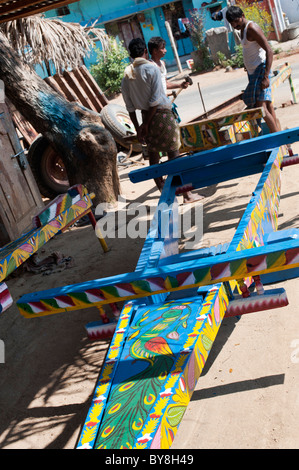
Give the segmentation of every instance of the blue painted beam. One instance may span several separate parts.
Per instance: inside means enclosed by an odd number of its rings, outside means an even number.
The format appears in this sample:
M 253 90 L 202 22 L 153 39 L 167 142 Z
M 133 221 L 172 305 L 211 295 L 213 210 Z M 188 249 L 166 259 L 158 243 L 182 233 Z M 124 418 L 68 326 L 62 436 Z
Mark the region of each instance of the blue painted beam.
M 185 171 L 197 170 L 209 164 L 220 162 L 228 162 L 235 158 L 245 156 L 251 157 L 253 154 L 271 149 L 274 149 L 283 145 L 290 144 L 299 141 L 299 127 L 287 130 L 258 137 L 251 139 L 201 152 L 188 156 L 180 157 L 160 164 L 154 165 L 141 169 L 135 170 L 129 173 L 130 180 L 135 183 L 168 175 L 179 175 Z
M 169 241 L 165 238 L 170 235 L 170 231 L 163 233 L 163 226 L 161 229 L 161 218 L 163 217 L 162 213 L 172 211 L 174 210 L 175 192 L 176 188 L 173 184 L 173 177 L 168 177 L 163 188 L 159 202 L 154 215 L 145 241 L 136 267 L 135 272 L 143 270 L 147 267 L 157 265 L 161 257 L 164 257 L 165 253 L 164 254 L 165 246 Z M 170 217 L 165 217 L 168 222 L 174 217 L 173 211 Z M 178 239 L 174 240 L 177 246 L 176 253 L 178 252 Z
M 181 184 L 184 185 L 191 184 L 194 190 L 226 181 L 243 177 L 250 175 L 262 173 L 269 156 L 266 152 L 262 152 L 231 159 L 227 162 L 221 162 L 207 165 L 197 170 L 199 171 L 189 170 L 183 171 L 180 175 Z
M 257 185 L 252 195 L 244 213 L 239 223 L 235 233 L 228 249 L 228 251 L 235 251 L 240 243 L 244 236 L 244 232 L 252 216 L 253 211 L 254 211 L 259 200 L 267 179 L 269 175 L 274 162 L 279 155 L 280 149 L 276 148 L 277 149 L 273 149 L 268 160 L 266 164 L 263 172 L 260 177 Z M 274 227 L 272 226 L 271 219 L 264 214 L 264 218 L 261 224 L 261 229 L 265 235 L 265 233 L 273 233 Z M 279 197 L 279 190 L 273 187 L 273 192 L 277 191 L 277 197 Z M 264 240 L 264 244 L 266 244 L 265 239 Z
M 153 267 L 157 267 L 163 259 L 168 259 L 169 254 L 174 255 L 178 253 L 178 239 L 176 236 L 174 226 L 174 220 L 177 216 L 178 206 L 175 194 L 176 188 L 173 183 L 173 177 L 168 177 L 164 185 L 160 199 L 153 218 L 144 244 L 136 267 L 135 272 L 142 271 L 146 268 Z M 150 296 L 147 302 L 152 303 L 163 302 L 169 293 L 163 293 Z M 161 221 L 166 214 L 167 226 L 169 230 L 162 229 L 164 225 Z
M 106 14 L 100 15 L 96 24 L 104 24 L 112 21 L 118 19 L 122 18 L 142 12 L 148 10 L 156 8 L 172 2 L 171 1 L 155 0 L 148 0 L 141 3 L 136 3 L 135 5 L 129 6 L 125 8 L 116 10 L 112 7 L 110 12 Z M 83 25 L 87 22 L 81 22 Z
M 43 301 L 51 301 L 59 296 L 68 297 L 77 296 L 89 290 L 101 294 L 112 286 L 114 290 L 121 289 L 126 285 L 132 285 L 132 291 L 120 296 L 109 292 L 107 299 L 99 300 L 98 304 L 145 297 L 159 293 L 174 291 L 178 289 L 185 289 L 197 286 L 205 286 L 227 281 L 263 274 L 267 272 L 272 272 L 299 267 L 299 239 L 247 249 L 234 252 L 229 252 L 212 257 L 181 262 L 178 256 L 178 263 L 147 269 L 141 272 L 133 272 L 47 290 L 24 295 L 17 302 L 18 307 L 26 313 L 28 304 Z M 53 309 L 53 313 L 70 310 L 78 309 L 78 307 L 70 306 L 66 304 L 62 307 Z M 152 290 L 139 288 L 143 282 L 148 283 Z M 182 277 L 186 280 L 182 283 L 178 280 Z M 171 279 L 175 282 L 168 283 L 166 279 Z M 84 307 L 93 306 L 97 303 L 93 303 Z M 134 284 L 138 288 L 134 292 Z
M 292 268 L 294 269 L 289 269 L 281 271 L 265 274 L 261 276 L 262 283 L 266 285 L 275 283 L 299 277 L 299 268 Z M 264 239 L 264 244 L 278 243 L 289 240 L 299 239 L 299 229 L 293 228 L 289 229 L 281 230 L 267 234 L 265 234 Z

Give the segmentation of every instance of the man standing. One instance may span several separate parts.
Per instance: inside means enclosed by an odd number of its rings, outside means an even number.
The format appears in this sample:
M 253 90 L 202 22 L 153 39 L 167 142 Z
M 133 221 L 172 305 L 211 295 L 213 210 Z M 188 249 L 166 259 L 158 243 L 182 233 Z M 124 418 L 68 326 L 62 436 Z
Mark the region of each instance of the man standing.
M 167 96 L 171 96 L 171 94 L 167 94 L 167 90 L 173 90 L 179 88 L 187 89 L 189 83 L 186 79 L 177 84 L 172 82 L 167 79 L 167 71 L 165 63 L 162 59 L 165 55 L 167 51 L 166 48 L 166 41 L 161 37 L 157 37 L 155 36 L 150 39 L 148 43 L 148 50 L 151 57 L 151 61 L 160 69 L 162 80 L 163 87 L 164 91 Z M 175 116 L 178 123 L 182 122 L 181 121 L 177 108 L 176 104 L 172 101 L 172 111 Z
M 149 161 L 150 165 L 158 164 L 160 157 L 159 152 L 166 152 L 169 159 L 174 158 L 179 156 L 180 140 L 180 130 L 178 125 L 172 112 L 172 105 L 165 93 L 163 89 L 161 74 L 159 68 L 147 59 L 147 51 L 145 43 L 141 38 L 135 38 L 129 44 L 129 50 L 133 63 L 126 68 L 122 82 L 122 93 L 125 104 L 131 119 L 136 129 L 138 138 L 140 142 L 145 142 L 148 146 Z M 184 202 L 192 202 L 201 198 L 193 196 L 190 192 L 183 194 Z M 163 187 L 163 178 L 157 178 L 155 181 L 161 191 Z M 136 110 L 141 110 L 142 120 L 142 124 L 140 125 L 137 118 Z
M 243 99 L 248 108 L 262 107 L 264 111 L 264 119 L 271 133 L 276 132 L 280 130 L 280 126 L 276 116 L 272 101 L 271 87 L 269 77 L 273 60 L 273 52 L 261 28 L 255 23 L 246 19 L 242 10 L 236 6 L 230 6 L 226 12 L 226 18 L 235 30 L 240 31 L 244 62 L 248 75 L 249 82 L 243 96 Z
M 150 39 L 148 43 L 148 50 L 152 60 L 159 68 L 161 73 L 163 86 L 164 90 L 167 95 L 167 89 L 187 88 L 189 84 L 186 80 L 184 80 L 178 84 L 170 82 L 167 78 L 167 72 L 164 60 L 162 60 L 166 53 L 167 52 L 166 47 L 166 41 L 161 37 L 157 37 L 155 36 Z
M 240 41 L 239 32 L 233 29 L 231 25 L 228 21 L 226 17 L 226 14 L 229 7 L 229 1 L 227 6 L 213 13 L 211 16 L 213 21 L 219 21 L 223 20 L 224 24 L 228 31 L 228 33 L 233 33 L 234 41 L 236 45 L 240 45 Z

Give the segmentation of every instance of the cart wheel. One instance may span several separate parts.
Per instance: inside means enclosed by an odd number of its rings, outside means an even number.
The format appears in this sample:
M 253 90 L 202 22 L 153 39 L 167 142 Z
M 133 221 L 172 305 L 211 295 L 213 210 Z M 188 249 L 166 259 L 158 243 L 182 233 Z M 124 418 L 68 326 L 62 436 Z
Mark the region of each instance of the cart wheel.
M 129 114 L 125 108 L 119 105 L 111 103 L 105 106 L 102 110 L 100 114 L 103 124 L 112 135 L 116 142 L 126 148 L 130 148 L 130 144 L 127 143 L 123 138 L 131 134 L 136 134 L 135 128 L 130 118 Z M 142 146 L 138 143 L 134 143 L 132 150 L 139 153 L 142 151 Z
M 34 141 L 29 148 L 27 158 L 41 194 L 45 197 L 52 199 L 58 195 L 67 192 L 69 186 L 69 182 L 64 164 L 61 158 L 42 135 L 39 135 Z

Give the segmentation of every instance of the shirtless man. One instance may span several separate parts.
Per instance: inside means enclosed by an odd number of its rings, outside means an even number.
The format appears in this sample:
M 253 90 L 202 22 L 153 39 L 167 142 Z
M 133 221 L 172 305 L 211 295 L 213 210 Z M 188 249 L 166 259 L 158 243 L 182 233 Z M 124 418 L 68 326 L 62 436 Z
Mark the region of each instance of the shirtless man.
M 261 28 L 255 23 L 246 19 L 242 10 L 236 6 L 230 6 L 226 12 L 226 18 L 233 28 L 240 32 L 244 63 L 248 74 L 249 83 L 243 95 L 243 99 L 248 108 L 262 107 L 264 111 L 264 119 L 271 133 L 278 132 L 280 128 L 272 102 L 271 86 L 269 77 L 273 60 L 273 52 Z

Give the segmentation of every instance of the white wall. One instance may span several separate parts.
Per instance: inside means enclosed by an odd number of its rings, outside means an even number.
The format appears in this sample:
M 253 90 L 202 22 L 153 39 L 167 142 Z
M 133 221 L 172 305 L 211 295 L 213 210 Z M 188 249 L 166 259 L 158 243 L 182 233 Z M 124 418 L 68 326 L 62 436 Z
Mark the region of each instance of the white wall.
M 280 0 L 282 10 L 286 15 L 288 18 L 290 23 L 295 23 L 299 22 L 299 0 Z

